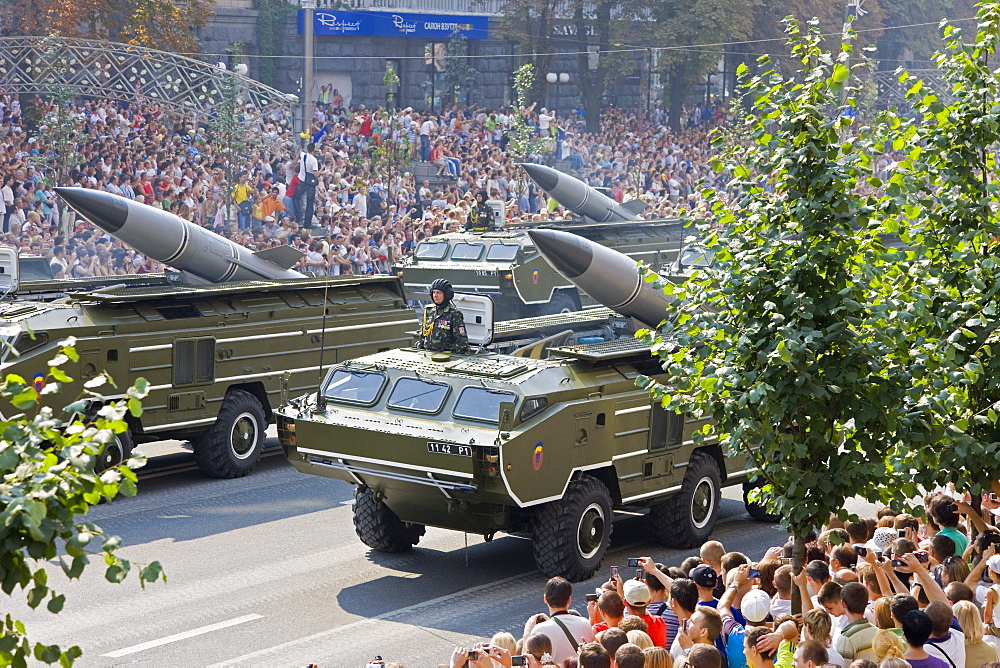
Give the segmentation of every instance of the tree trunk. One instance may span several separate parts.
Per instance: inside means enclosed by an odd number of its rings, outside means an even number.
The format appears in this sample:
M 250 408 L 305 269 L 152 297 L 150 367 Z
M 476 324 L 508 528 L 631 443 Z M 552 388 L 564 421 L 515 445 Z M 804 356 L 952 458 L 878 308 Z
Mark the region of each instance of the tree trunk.
M 792 563 L 793 574 L 798 575 L 803 569 L 805 565 L 806 542 L 804 536 L 798 535 L 800 531 L 795 531 L 795 538 L 794 536 Z M 793 614 L 800 614 L 802 611 L 802 603 L 799 588 L 796 586 L 792 586 L 792 600 L 791 605 Z
M 683 102 L 685 97 L 686 87 L 680 77 L 672 75 L 669 88 L 668 109 L 669 114 L 668 121 L 668 125 L 671 130 L 678 132 L 681 130 L 681 122 Z

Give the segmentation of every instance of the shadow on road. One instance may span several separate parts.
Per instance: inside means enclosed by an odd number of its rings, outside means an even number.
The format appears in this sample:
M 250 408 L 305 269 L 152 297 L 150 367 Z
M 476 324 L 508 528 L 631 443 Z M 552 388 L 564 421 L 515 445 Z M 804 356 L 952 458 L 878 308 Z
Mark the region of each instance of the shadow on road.
M 488 618 L 509 619 L 544 611 L 541 596 L 546 577 L 535 568 L 530 539 L 508 536 L 499 537 L 489 543 L 482 542 L 478 536 L 470 536 L 470 547 L 447 551 L 416 547 L 408 553 L 390 554 L 368 550 L 367 557 L 370 561 L 397 573 L 341 589 L 337 602 L 344 611 L 368 618 L 374 617 L 461 633 L 482 634 Z M 652 554 L 675 565 L 698 550 L 670 550 L 653 542 L 646 518 L 637 517 L 616 521 L 608 554 L 593 579 L 574 585 L 574 607 L 583 613 L 585 609 L 584 593 L 592 591 L 607 579 L 610 565 L 620 565 L 624 575 L 627 558 Z M 743 503 L 723 498 L 720 508 L 718 534 L 729 534 L 725 525 L 733 520 L 748 520 Z M 490 611 L 482 616 L 455 614 L 455 609 L 475 609 L 474 600 L 490 600 Z M 522 629 L 490 629 L 490 633 L 500 630 L 509 630 L 519 637 Z M 480 588 L 466 596 L 465 589 Z

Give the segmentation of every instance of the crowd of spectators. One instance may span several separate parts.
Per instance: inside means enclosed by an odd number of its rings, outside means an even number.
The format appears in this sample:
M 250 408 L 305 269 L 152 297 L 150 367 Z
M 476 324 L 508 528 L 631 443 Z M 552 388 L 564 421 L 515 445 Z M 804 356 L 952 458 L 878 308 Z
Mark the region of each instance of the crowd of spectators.
M 72 127 L 54 132 L 57 109 L 39 98 L 24 99 L 0 92 L 0 241 L 49 257 L 60 278 L 155 272 L 162 267 L 80 221 L 61 204 L 52 187 L 58 182 L 106 191 L 167 210 L 256 250 L 289 243 L 305 253 L 299 268 L 319 274 L 382 273 L 424 237 L 464 227 L 479 194 L 505 202 L 509 221 L 563 219 L 572 216 L 519 172 L 512 148 L 513 126 L 519 115 L 533 132 L 531 159 L 553 163 L 593 185 L 606 186 L 619 202 L 642 197 L 649 205 L 643 215 L 650 218 L 673 217 L 683 209 L 699 206 L 697 181 L 717 178 L 709 168 L 708 129 L 726 119 L 720 110 L 692 109 L 683 131 L 669 131 L 662 108 L 640 113 L 611 107 L 602 114 L 600 133 L 585 133 L 582 109 L 561 115 L 535 105 L 519 110 L 454 106 L 440 113 L 344 107 L 317 103 L 305 143 L 315 146 L 307 156 L 282 119 L 255 119 L 246 129 L 256 135 L 255 148 L 236 154 L 221 143 L 210 114 L 188 119 L 155 105 L 82 99 L 61 111 Z M 310 161 L 314 160 L 316 181 L 309 212 L 304 195 Z M 421 163 L 435 168 L 427 179 L 413 176 Z M 29 106 L 34 112 L 30 128 L 24 117 Z
M 522 628 L 501 631 L 471 648 L 455 648 L 449 668 L 493 668 L 512 665 L 512 657 L 523 657 L 524 666 L 598 668 L 1000 668 L 1000 548 L 1000 531 L 994 526 L 1000 507 L 997 494 L 982 494 L 979 511 L 972 506 L 970 497 L 950 491 L 924 497 L 924 518 L 883 507 L 873 516 L 843 523 L 833 517 L 828 526 L 808 537 L 802 571 L 793 575 L 794 541 L 764 549 L 757 560 L 711 540 L 675 567 L 636 557 L 637 568 L 609 567 L 610 577 L 594 589 L 573 585 L 558 576 L 546 582 L 542 596 L 545 610 L 531 614 Z M 793 595 L 801 601 L 801 614 L 792 615 Z

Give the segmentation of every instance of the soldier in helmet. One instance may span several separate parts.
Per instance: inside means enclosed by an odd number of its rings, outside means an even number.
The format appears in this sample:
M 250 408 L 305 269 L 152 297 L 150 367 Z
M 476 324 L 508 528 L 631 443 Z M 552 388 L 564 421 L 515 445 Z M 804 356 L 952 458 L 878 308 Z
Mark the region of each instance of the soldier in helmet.
M 473 208 L 469 211 L 465 228 L 466 231 L 485 231 L 491 228 L 493 221 L 493 210 L 487 203 L 488 196 L 486 190 L 480 190 L 476 195 L 476 202 Z
M 449 280 L 439 278 L 432 282 L 430 294 L 433 303 L 426 306 L 423 313 L 418 348 L 436 352 L 469 353 L 469 346 L 462 312 L 451 303 L 455 293 Z

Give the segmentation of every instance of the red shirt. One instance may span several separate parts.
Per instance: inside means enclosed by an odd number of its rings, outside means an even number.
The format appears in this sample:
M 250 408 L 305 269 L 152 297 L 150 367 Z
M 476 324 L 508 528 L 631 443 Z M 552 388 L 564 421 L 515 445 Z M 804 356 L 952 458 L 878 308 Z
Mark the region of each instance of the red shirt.
M 662 617 L 655 615 L 645 615 L 640 618 L 647 623 L 647 632 L 655 646 L 666 648 L 667 629 L 666 624 Z M 608 629 L 607 623 L 603 621 L 593 625 L 594 633 L 596 634 Z

